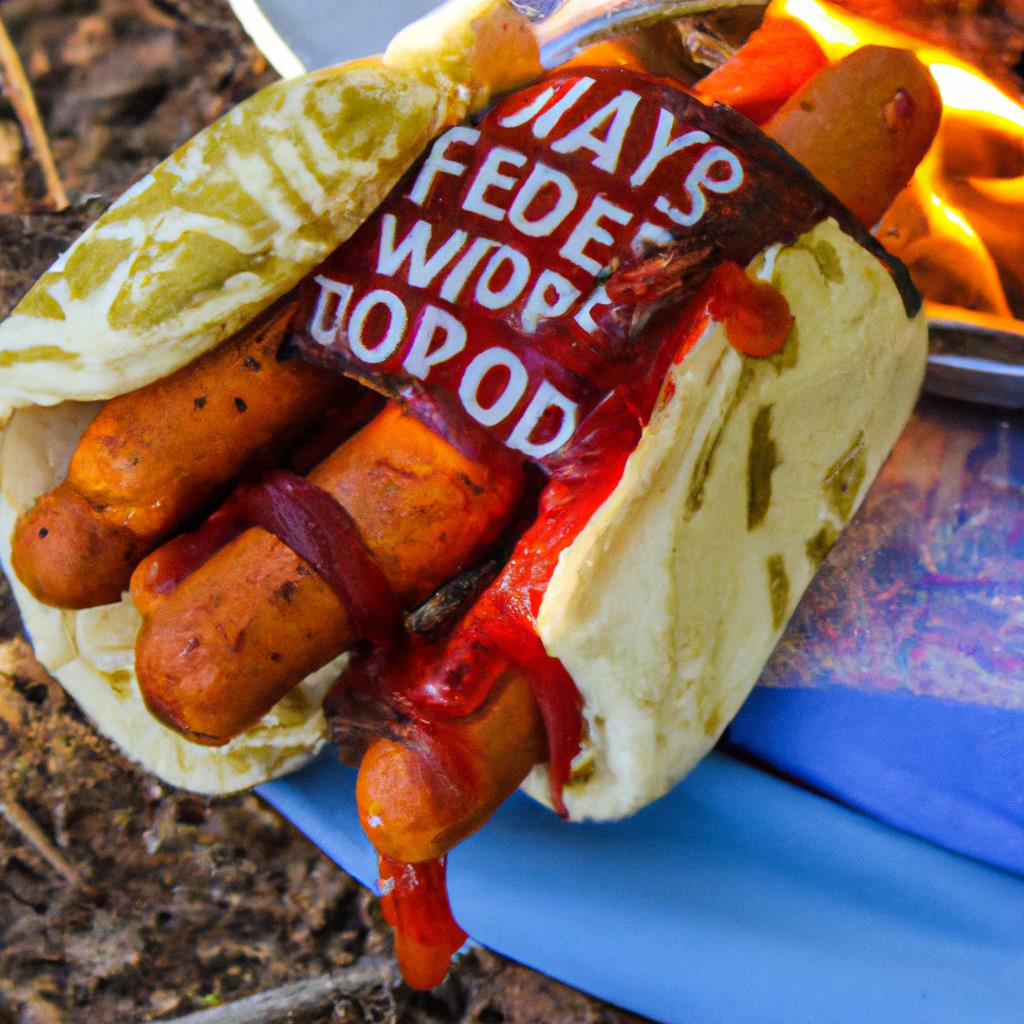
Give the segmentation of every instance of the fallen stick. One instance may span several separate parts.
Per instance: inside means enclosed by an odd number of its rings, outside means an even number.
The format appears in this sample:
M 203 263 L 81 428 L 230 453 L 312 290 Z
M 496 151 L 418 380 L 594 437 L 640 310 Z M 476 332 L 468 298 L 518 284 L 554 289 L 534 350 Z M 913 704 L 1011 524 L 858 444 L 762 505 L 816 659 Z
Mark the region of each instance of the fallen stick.
M 35 821 L 16 800 L 0 798 L 0 814 L 50 866 L 76 890 L 91 898 L 97 898 L 97 892 L 85 882 L 80 872 L 70 864 Z
M 382 958 L 368 958 L 353 965 L 321 976 L 290 984 L 218 1007 L 195 1012 L 183 1017 L 161 1022 L 161 1024 L 292 1024 L 303 1020 L 305 1015 L 321 1012 L 331 1007 L 337 999 L 383 986 L 388 988 L 395 980 L 395 969 L 392 961 Z
M 1 16 L 0 19 L 0 72 L 3 78 L 4 88 L 20 122 L 25 136 L 42 172 L 48 195 L 55 210 L 60 211 L 66 209 L 70 204 L 52 154 L 46 132 L 40 116 L 33 92 L 20 58 L 11 40 Z

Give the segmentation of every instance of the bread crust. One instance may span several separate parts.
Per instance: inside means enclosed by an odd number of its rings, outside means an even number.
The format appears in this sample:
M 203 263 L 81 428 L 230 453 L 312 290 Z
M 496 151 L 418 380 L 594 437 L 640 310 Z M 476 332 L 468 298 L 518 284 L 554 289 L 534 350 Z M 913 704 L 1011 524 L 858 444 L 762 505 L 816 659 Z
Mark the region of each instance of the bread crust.
M 576 779 L 564 792 L 572 818 L 610 819 L 628 815 L 666 792 L 710 750 L 749 693 L 820 561 L 855 512 L 910 414 L 924 375 L 928 328 L 922 312 L 910 319 L 891 276 L 879 260 L 828 219 L 787 248 L 756 259 L 749 270 L 772 282 L 787 298 L 797 323 L 782 351 L 770 359 L 746 358 L 730 346 L 721 325 L 713 323 L 683 363 L 672 368 L 658 406 L 616 489 L 560 559 L 538 614 L 538 631 L 549 653 L 561 659 L 584 696 L 587 738 Z M 526 783 L 531 795 L 546 801 L 546 771 L 539 767 Z

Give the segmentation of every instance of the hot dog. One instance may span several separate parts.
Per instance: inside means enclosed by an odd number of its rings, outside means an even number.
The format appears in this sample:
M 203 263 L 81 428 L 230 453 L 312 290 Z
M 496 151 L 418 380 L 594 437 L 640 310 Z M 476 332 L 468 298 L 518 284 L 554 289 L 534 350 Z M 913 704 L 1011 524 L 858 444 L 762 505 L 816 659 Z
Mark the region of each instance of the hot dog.
M 869 228 L 900 193 L 937 131 L 940 105 L 931 77 L 911 53 L 868 46 L 830 68 L 817 72 L 767 122 L 765 132 L 780 142 L 818 178 L 829 183 L 835 196 L 858 213 L 862 224 Z M 474 781 L 469 792 L 453 783 L 443 765 L 431 771 L 420 744 L 387 738 L 374 742 L 361 762 L 357 793 L 363 826 L 383 855 L 395 861 L 415 863 L 440 858 L 483 823 L 544 755 L 543 728 L 535 707 L 507 700 L 496 700 L 464 721 L 468 737 L 487 731 L 500 739 L 472 746 L 465 754 L 474 764 L 465 774 Z M 887 120 L 889 107 L 900 96 L 911 115 L 900 125 Z M 852 139 L 858 142 L 859 161 L 835 157 Z M 504 684 L 530 693 L 522 675 L 511 669 Z M 715 100 L 716 78 L 704 79 L 702 96 Z M 717 80 L 724 82 L 730 95 L 735 88 L 733 76 L 722 73 Z
M 788 18 L 772 17 L 771 13 L 734 56 L 698 82 L 694 92 L 705 101 L 726 103 L 761 125 L 780 109 L 811 78 L 828 64 L 827 58 L 811 33 L 803 25 Z
M 922 372 L 924 329 L 898 267 L 889 266 L 834 200 L 757 132 L 728 111 L 708 111 L 669 84 L 641 75 L 602 82 L 581 73 L 556 77 L 508 100 L 458 139 L 470 149 L 449 152 L 447 135 L 340 256 L 354 268 L 376 238 L 376 274 L 408 275 L 407 288 L 355 294 L 330 260 L 318 271 L 298 327 L 308 354 L 402 398 L 430 422 L 444 421 L 447 441 L 392 407 L 316 469 L 307 485 L 342 501 L 366 549 L 405 605 L 415 604 L 503 534 L 518 506 L 523 470 L 489 454 L 488 444 L 517 452 L 550 474 L 536 513 L 497 579 L 450 634 L 430 643 L 382 645 L 372 672 L 359 651 L 341 686 L 381 700 L 388 739 L 370 747 L 359 786 L 363 818 L 399 871 L 437 873 L 430 863 L 481 822 L 533 764 L 545 761 L 527 785 L 575 817 L 627 814 L 663 791 L 709 748 L 751 684 L 822 552 L 849 517 L 908 412 Z M 201 743 L 222 743 L 259 717 L 302 676 L 358 638 L 350 608 L 297 553 L 252 527 L 170 589 L 160 586 L 160 551 L 137 571 L 134 590 L 145 618 L 137 662 L 150 708 Z M 398 228 L 402 202 L 512 222 L 529 238 L 560 217 L 541 246 L 576 268 L 534 280 L 531 260 L 483 234 L 478 220 L 417 250 L 416 234 Z M 442 939 L 402 924 L 399 945 L 417 984 L 432 983 L 459 931 L 445 925 Z M 487 310 L 510 307 L 497 338 L 487 312 L 465 336 L 447 308 L 409 304 L 430 287 Z M 618 231 L 633 216 L 620 185 L 625 175 L 631 195 L 666 189 L 651 206 L 700 243 L 689 249 L 661 223 Z M 923 138 L 902 103 L 866 149 L 899 168 L 885 144 Z M 717 263 L 739 276 L 729 295 L 773 289 L 780 301 L 731 311 L 711 267 Z M 426 479 L 434 519 L 424 525 L 402 521 L 418 504 L 410 477 Z M 569 175 L 575 159 L 610 175 L 607 193 Z M 530 136 L 547 146 L 539 178 L 517 157 Z M 282 747 L 287 711 L 279 704 L 257 726 Z M 582 219 L 566 221 L 560 200 L 574 191 L 592 199 Z M 921 100 L 911 113 L 930 112 L 926 78 L 898 86 Z M 634 125 L 648 140 L 629 167 L 623 140 Z M 124 602 L 108 615 L 133 635 L 137 608 Z M 393 920 L 406 921 L 401 884 L 385 901 Z M 375 467 L 409 451 L 412 463 L 374 479 Z M 749 185 L 758 201 L 730 218 L 731 202 Z M 464 177 L 466 190 L 453 203 L 438 182 Z M 183 743 L 177 777 L 187 781 L 192 749 Z M 559 192 L 553 205 L 530 205 L 551 183 Z M 242 585 L 218 573 L 222 565 L 244 566 Z M 680 152 L 680 175 L 654 178 Z M 445 794 L 438 763 L 462 786 Z M 769 318 L 775 325 L 770 345 L 757 335 Z M 402 818 L 411 805 L 428 809 L 409 823 Z M 688 580 L 700 576 L 706 594 L 696 597 Z M 195 651 L 202 671 L 181 670 Z M 496 161 L 486 145 L 507 138 Z M 560 305 L 567 331 L 552 325 Z M 521 336 L 540 332 L 534 351 Z M 583 741 L 575 775 L 568 763 Z
M 148 706 L 162 719 L 203 742 L 224 742 L 259 718 L 300 679 L 349 647 L 356 638 L 347 626 L 345 616 L 322 583 L 310 582 L 307 586 L 319 589 L 319 599 L 306 604 L 297 598 L 289 610 L 290 640 L 302 654 L 282 655 L 273 624 L 279 616 L 274 595 L 297 570 L 296 558 L 266 536 L 238 541 L 192 577 L 174 596 L 153 609 L 135 593 L 148 618 L 137 647 L 137 671 Z M 842 197 L 858 201 L 862 223 L 870 223 L 903 187 L 937 127 L 939 103 L 929 76 L 913 55 L 871 46 L 818 75 L 773 118 L 767 129 L 773 137 L 789 139 L 813 174 L 820 172 Z M 430 515 L 441 539 L 449 532 L 471 541 L 461 559 L 451 563 L 431 553 L 449 548 L 444 541 L 423 546 L 425 564 L 435 563 L 437 571 L 426 586 L 406 586 L 407 569 L 386 568 L 386 574 L 405 599 L 421 599 L 493 541 L 512 512 L 517 488 L 513 484 L 489 507 L 481 501 L 434 509 Z M 397 522 L 408 523 L 408 512 L 382 498 L 363 480 L 356 489 L 333 482 L 325 487 L 347 506 L 358 501 L 357 521 L 373 522 L 373 508 L 387 509 Z M 837 163 L 833 155 L 851 137 L 864 140 L 858 163 Z M 896 101 L 905 109 L 902 120 L 888 123 L 889 110 Z M 410 486 L 404 498 L 410 511 L 416 507 L 416 494 Z M 380 441 L 382 452 L 401 440 Z M 266 659 L 271 647 L 278 656 L 273 665 Z M 470 509 L 481 512 L 479 520 L 465 515 Z M 795 133 L 792 122 L 801 122 L 804 131 Z M 236 580 L 245 580 L 251 589 L 239 588 Z M 216 705 L 216 722 L 210 713 L 210 704 Z M 808 107 L 817 115 L 808 124 Z M 275 555 L 288 563 L 277 568 Z M 247 654 L 257 644 L 258 656 Z M 490 520 L 497 529 L 483 529 Z

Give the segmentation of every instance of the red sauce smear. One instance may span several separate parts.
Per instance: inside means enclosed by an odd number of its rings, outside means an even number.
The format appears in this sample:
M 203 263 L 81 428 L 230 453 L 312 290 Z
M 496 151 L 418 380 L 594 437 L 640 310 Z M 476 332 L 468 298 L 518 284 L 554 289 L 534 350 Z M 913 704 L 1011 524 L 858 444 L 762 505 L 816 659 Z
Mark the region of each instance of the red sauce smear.
M 414 865 L 401 864 L 382 856 L 379 860 L 379 883 L 382 913 L 395 932 L 395 954 L 406 983 L 413 988 L 427 991 L 439 984 L 445 977 L 453 954 L 464 944 L 467 935 L 453 919 L 447 892 L 445 858 Z
M 197 530 L 177 536 L 160 547 L 149 556 L 144 563 L 146 574 L 144 589 L 157 595 L 165 596 L 173 591 L 189 576 L 203 565 L 218 551 L 245 530 L 248 525 L 238 506 L 229 498 L 223 505 L 206 519 Z

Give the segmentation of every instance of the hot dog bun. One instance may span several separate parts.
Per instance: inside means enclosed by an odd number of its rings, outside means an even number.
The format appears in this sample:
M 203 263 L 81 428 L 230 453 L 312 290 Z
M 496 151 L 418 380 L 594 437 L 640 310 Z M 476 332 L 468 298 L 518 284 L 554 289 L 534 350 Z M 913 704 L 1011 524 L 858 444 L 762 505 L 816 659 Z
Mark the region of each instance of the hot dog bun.
M 434 134 L 483 106 L 493 94 L 538 76 L 537 44 L 525 21 L 501 0 L 456 0 L 406 29 L 382 57 L 359 61 L 277 83 L 252 97 L 198 135 L 121 197 L 39 280 L 0 328 L 0 476 L 0 558 L 40 661 L 68 690 L 102 731 L 138 763 L 174 785 L 204 793 L 232 792 L 295 769 L 316 752 L 327 734 L 320 706 L 325 690 L 339 670 L 336 662 L 320 670 L 276 706 L 259 725 L 220 749 L 198 747 L 156 721 L 143 706 L 133 669 L 134 643 L 141 619 L 131 600 L 78 612 L 49 608 L 31 597 L 12 571 L 10 541 L 16 518 L 63 478 L 74 446 L 104 400 L 165 377 L 223 341 L 293 287 L 357 228 L 402 176 Z

